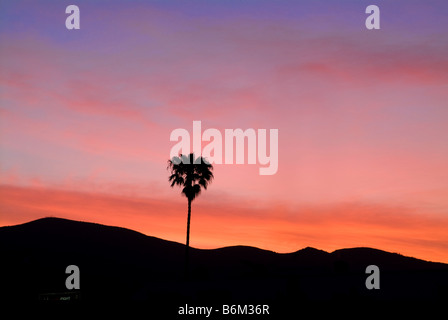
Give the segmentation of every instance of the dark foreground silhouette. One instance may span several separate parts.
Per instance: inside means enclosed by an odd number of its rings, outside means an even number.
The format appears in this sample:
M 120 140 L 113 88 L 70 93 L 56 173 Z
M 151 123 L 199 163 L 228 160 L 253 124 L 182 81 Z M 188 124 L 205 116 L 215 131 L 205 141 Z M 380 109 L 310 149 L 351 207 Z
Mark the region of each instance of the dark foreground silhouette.
M 256 304 L 267 303 L 277 307 L 277 312 L 288 312 L 310 302 L 365 303 L 403 303 L 427 301 L 445 303 L 448 297 L 448 264 L 429 262 L 371 248 L 357 248 L 337 250 L 331 253 L 309 247 L 290 254 L 280 254 L 252 247 L 239 246 L 210 250 L 191 249 L 190 279 L 185 280 L 183 268 L 185 245 L 152 237 L 127 229 L 56 218 L 45 218 L 20 225 L 0 228 L 1 275 L 0 298 L 2 302 L 9 301 L 29 302 L 65 298 L 77 303 L 127 301 L 142 301 L 156 308 L 162 304 L 170 304 L 174 307 L 168 311 L 176 314 L 178 307 L 186 304 L 211 305 L 238 303 Z M 80 270 L 80 290 L 69 291 L 65 286 L 67 265 L 77 265 Z M 380 268 L 380 290 L 368 290 L 365 285 L 367 276 L 365 268 L 372 263 Z

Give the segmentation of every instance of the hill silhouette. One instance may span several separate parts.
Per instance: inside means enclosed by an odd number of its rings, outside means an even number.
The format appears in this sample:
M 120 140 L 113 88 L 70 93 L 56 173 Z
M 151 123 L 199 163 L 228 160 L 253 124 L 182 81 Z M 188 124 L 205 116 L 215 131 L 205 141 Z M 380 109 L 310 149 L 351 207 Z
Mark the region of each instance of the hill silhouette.
M 448 296 L 448 264 L 430 262 L 370 248 L 339 249 L 331 253 L 309 247 L 287 254 L 282 254 L 247 246 L 237 246 L 208 250 L 191 248 L 191 278 L 187 282 L 183 276 L 183 267 L 185 248 L 183 244 L 144 235 L 138 232 L 123 228 L 57 218 L 44 218 L 19 225 L 0 228 L 0 250 L 2 257 L 0 271 L 4 278 L 0 291 L 0 301 L 36 301 L 50 293 L 67 292 L 65 268 L 69 265 L 78 265 L 81 276 L 80 301 L 145 301 L 155 304 L 168 302 L 179 305 L 187 303 L 266 303 L 286 305 L 316 301 L 355 301 L 359 302 L 382 301 L 445 301 Z M 380 268 L 381 290 L 366 290 L 366 267 L 372 263 Z

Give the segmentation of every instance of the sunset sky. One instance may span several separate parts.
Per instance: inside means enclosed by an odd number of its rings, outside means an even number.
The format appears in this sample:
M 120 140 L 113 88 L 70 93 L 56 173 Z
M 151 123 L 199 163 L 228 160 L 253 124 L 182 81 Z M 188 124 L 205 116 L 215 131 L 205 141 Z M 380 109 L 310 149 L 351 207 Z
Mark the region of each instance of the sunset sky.
M 366 246 L 448 264 L 448 1 L 314 1 L 235 0 L 149 1 L 2 1 L 0 5 L 0 226 L 19 224 L 47 216 L 52 216 L 125 227 L 164 239 L 185 243 L 187 201 L 178 188 L 169 188 L 167 162 L 173 144 L 169 134 L 178 127 L 192 131 L 193 120 L 202 120 L 202 129 L 215 128 L 224 134 L 224 129 L 279 129 L 278 173 L 271 176 L 259 176 L 259 165 L 215 165 L 213 184 L 192 203 L 191 245 L 201 249 L 243 244 L 281 252 L 292 252 L 308 246 L 328 251 L 351 247 Z M 381 30 L 367 30 L 365 8 L 374 3 L 381 9 Z M 81 11 L 80 30 L 66 30 L 66 6 L 76 3 Z

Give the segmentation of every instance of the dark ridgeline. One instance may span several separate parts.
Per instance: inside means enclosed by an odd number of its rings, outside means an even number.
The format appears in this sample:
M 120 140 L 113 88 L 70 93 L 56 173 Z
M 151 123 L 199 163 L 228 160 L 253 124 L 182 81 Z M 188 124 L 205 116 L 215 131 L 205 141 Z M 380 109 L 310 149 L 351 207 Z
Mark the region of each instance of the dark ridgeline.
M 168 168 L 170 171 L 169 181 L 172 188 L 176 185 L 182 187 L 181 193 L 187 197 L 188 201 L 187 228 L 185 262 L 185 277 L 189 278 L 189 247 L 191 212 L 191 203 L 201 192 L 201 188 L 207 189 L 207 187 L 213 178 L 213 167 L 206 159 L 200 156 L 196 157 L 192 152 L 188 155 L 179 155 L 178 157 L 174 157 L 170 160 L 168 160 Z
M 280 254 L 252 247 L 239 246 L 210 250 L 190 249 L 192 259 L 190 279 L 186 281 L 183 274 L 183 264 L 185 245 L 152 237 L 127 229 L 56 218 L 44 218 L 20 225 L 0 228 L 0 251 L 2 255 L 0 297 L 2 303 L 9 301 L 29 302 L 38 300 L 40 295 L 67 291 L 65 268 L 69 265 L 77 265 L 80 270 L 80 302 L 95 302 L 142 301 L 155 308 L 163 304 L 173 304 L 168 310 L 176 311 L 175 307 L 189 303 L 203 304 L 258 303 L 268 303 L 277 307 L 276 312 L 284 311 L 314 302 L 321 303 L 335 302 L 339 304 L 364 303 L 404 303 L 428 301 L 444 303 L 448 297 L 448 264 L 429 262 L 371 248 L 358 248 L 337 250 L 331 253 L 309 247 L 290 254 Z M 367 290 L 365 286 L 365 267 L 373 263 L 380 268 L 381 290 Z

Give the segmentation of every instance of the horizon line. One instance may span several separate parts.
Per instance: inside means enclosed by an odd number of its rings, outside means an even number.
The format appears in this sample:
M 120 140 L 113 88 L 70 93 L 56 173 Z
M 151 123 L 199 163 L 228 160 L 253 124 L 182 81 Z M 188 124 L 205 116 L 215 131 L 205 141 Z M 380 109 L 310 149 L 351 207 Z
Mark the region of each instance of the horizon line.
M 191 249 L 200 250 L 217 250 L 229 248 L 239 247 L 243 247 L 256 249 L 281 255 L 293 254 L 307 249 L 311 249 L 323 252 L 330 255 L 338 251 L 344 250 L 359 249 L 368 249 L 378 251 L 385 253 L 398 255 L 402 257 L 414 259 L 426 262 L 444 264 L 448 264 L 448 263 L 439 261 L 427 260 L 420 258 L 412 256 L 404 255 L 398 252 L 393 252 L 371 247 L 364 246 L 352 247 L 340 248 L 332 251 L 328 251 L 310 246 L 304 247 L 295 251 L 287 252 L 279 252 L 254 246 L 248 245 L 240 244 L 238 245 L 234 245 L 212 248 L 206 248 L 190 247 Z M 177 241 L 161 238 L 154 236 L 146 234 L 142 232 L 125 227 L 114 225 L 109 225 L 91 221 L 77 220 L 66 218 L 54 216 L 46 216 L 14 225 L 8 225 L 0 226 L 0 229 L 4 228 L 20 226 L 43 220 L 53 219 L 56 220 L 63 220 L 71 222 L 84 223 L 89 224 L 93 224 L 105 227 L 116 228 L 124 229 L 130 231 L 149 237 L 168 242 L 179 244 L 185 247 L 185 244 Z

